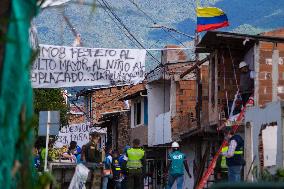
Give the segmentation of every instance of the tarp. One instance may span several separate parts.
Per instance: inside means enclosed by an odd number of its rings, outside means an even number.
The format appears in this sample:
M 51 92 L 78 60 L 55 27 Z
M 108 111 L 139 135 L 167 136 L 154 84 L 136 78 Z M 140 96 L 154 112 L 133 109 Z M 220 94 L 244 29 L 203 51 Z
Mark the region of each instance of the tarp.
M 1 147 L 0 156 L 1 161 L 0 168 L 0 188 L 6 189 L 15 188 L 34 188 L 29 184 L 33 184 L 30 182 L 36 182 L 36 179 L 32 178 L 32 157 L 33 135 L 34 129 L 30 122 L 32 117 L 32 90 L 30 82 L 30 67 L 32 52 L 29 41 L 29 31 L 31 20 L 36 13 L 38 8 L 36 5 L 37 1 L 33 0 L 26 1 L 20 0 L 7 1 L 10 2 L 10 18 L 2 18 L 8 20 L 9 24 L 7 33 L 4 37 L 8 39 L 5 43 L 5 51 L 3 65 L 0 76 L 0 143 Z M 14 177 L 11 173 L 12 170 L 16 161 L 20 163 L 22 168 L 20 170 L 16 171 Z
M 108 49 L 96 48 L 74 47 L 57 46 L 47 45 L 40 45 L 40 50 L 39 55 L 35 61 L 32 68 L 31 78 L 32 84 L 34 88 L 57 88 L 64 87 L 87 86 L 117 85 L 126 84 L 137 84 L 144 80 L 145 72 L 145 62 L 146 50 L 142 49 Z

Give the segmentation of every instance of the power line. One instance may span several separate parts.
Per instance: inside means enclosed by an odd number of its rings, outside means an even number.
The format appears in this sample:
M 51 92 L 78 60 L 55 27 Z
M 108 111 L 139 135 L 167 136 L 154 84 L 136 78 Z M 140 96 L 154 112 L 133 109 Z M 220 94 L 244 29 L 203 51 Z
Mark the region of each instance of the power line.
M 139 41 L 130 31 L 120 18 L 111 10 L 111 5 L 110 7 L 109 3 L 104 0 L 101 0 L 102 2 L 105 6 L 110 12 L 114 17 L 122 26 L 127 32 L 141 47 L 146 50 L 146 51 L 154 60 L 160 64 L 162 63 L 148 51 Z M 99 0 L 97 1 L 101 4 L 99 1 Z
M 101 2 L 98 1 L 98 2 L 103 9 L 111 19 L 123 33 L 131 42 L 134 46 L 139 47 L 137 44 L 136 45 L 132 38 L 130 38 L 127 34 L 119 24 L 119 22 L 118 24 L 116 20 L 115 22 L 115 20 L 105 8 L 106 7 L 102 5 Z
M 145 49 L 150 56 L 160 64 L 144 76 L 146 77 L 157 69 L 164 66 L 165 65 L 162 65 L 160 61 L 155 58 L 138 40 L 129 30 L 119 17 L 112 11 L 110 6 L 106 1 L 102 0 L 102 3 L 99 0 L 98 3 L 103 7 L 106 12 L 113 21 L 123 32 L 128 38 L 132 42 L 137 46 L 133 41 L 124 31 L 121 27 L 122 26 L 133 39 L 144 49 Z M 118 98 L 120 98 L 129 90 L 136 85 L 132 85 L 121 93 L 117 95 L 113 98 L 102 103 L 95 107 L 91 108 L 91 110 L 89 111 L 87 111 L 88 113 L 93 111 L 94 109 L 99 108 L 108 103 Z M 91 119 L 93 119 L 89 117 L 87 113 L 83 111 L 76 105 L 74 101 L 71 101 L 78 109 L 84 113 L 87 118 Z M 107 11 L 108 10 L 112 15 L 114 16 L 112 17 Z M 119 22 L 117 23 L 113 18 L 114 17 L 117 21 Z M 118 23 L 119 23 L 121 26 L 118 25 Z M 104 6 L 102 5 L 103 2 Z M 105 8 L 107 8 L 108 9 L 106 10 Z
M 137 9 L 145 15 L 148 19 L 152 21 L 155 26 L 157 23 L 155 19 L 148 14 L 142 9 L 132 0 L 127 0 L 134 5 Z M 178 42 L 183 46 L 186 48 L 186 47 L 180 40 L 175 37 L 168 31 L 164 28 L 162 27 L 161 29 L 166 33 L 172 38 Z

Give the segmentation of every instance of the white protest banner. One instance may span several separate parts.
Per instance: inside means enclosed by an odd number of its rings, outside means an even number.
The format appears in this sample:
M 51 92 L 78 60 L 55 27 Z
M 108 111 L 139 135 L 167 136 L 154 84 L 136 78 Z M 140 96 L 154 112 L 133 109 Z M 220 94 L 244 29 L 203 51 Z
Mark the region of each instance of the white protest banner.
M 57 88 L 64 87 L 108 85 L 136 84 L 144 80 L 145 72 L 145 62 L 146 50 L 136 49 L 105 49 L 95 48 L 73 47 L 56 46 L 46 45 L 40 45 L 39 55 L 36 59 L 32 67 L 31 80 L 33 88 Z
M 81 123 L 79 124 L 74 124 L 62 127 L 57 137 L 58 137 L 54 145 L 55 145 L 56 148 L 60 148 L 65 145 L 69 145 L 71 141 L 76 141 L 78 146 L 82 147 L 85 144 L 89 142 L 89 133 L 95 131 L 96 131 L 102 134 L 106 134 L 106 129 L 102 129 L 94 127 L 90 127 L 90 123 Z M 104 143 L 103 140 L 102 143 Z

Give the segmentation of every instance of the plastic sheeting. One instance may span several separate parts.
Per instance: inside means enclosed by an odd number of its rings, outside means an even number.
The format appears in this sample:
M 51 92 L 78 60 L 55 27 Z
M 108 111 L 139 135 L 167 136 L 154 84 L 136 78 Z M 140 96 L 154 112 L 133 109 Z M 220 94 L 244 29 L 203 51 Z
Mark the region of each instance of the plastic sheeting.
M 86 189 L 85 184 L 87 180 L 89 172 L 89 169 L 85 166 L 82 164 L 78 164 L 76 167 L 76 169 L 74 175 L 68 188 L 69 189 Z
M 31 188 L 29 184 L 34 179 L 27 179 L 32 177 L 32 160 L 33 128 L 30 123 L 32 116 L 32 92 L 29 75 L 30 71 L 29 66 L 31 61 L 32 53 L 29 41 L 29 30 L 31 20 L 37 11 L 36 0 L 22 1 L 24 0 L 14 0 L 10 2 L 10 18 L 6 18 L 9 22 L 7 35 L 5 37 L 10 40 L 6 40 L 3 66 L 1 71 L 0 86 L 0 147 L 1 145 L 0 154 L 1 163 L 0 166 L 0 188 L 15 188 L 19 185 L 23 188 Z M 21 174 L 16 170 L 14 176 L 10 175 L 14 166 L 14 162 L 19 162 L 24 168 L 25 173 Z

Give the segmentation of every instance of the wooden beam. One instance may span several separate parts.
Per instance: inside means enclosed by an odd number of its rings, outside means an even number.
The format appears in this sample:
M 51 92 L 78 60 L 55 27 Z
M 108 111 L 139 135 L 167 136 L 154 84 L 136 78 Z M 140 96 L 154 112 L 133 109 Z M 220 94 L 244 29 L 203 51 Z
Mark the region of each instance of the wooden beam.
M 187 70 L 180 75 L 180 77 L 181 79 L 191 72 L 196 69 L 201 65 L 207 61 L 209 61 L 209 56 L 208 56 L 202 60 L 197 62 L 197 63 Z
M 215 78 L 214 83 L 215 81 L 214 86 L 215 84 L 214 89 L 214 94 L 215 92 L 214 97 L 215 104 L 214 109 L 214 118 L 216 122 L 217 120 L 217 124 L 219 120 L 218 119 L 219 112 L 218 111 L 218 57 L 219 53 L 217 49 L 216 51 L 215 56 L 215 62 L 214 66 L 216 66 L 212 69 L 215 69 L 214 74 L 215 74 L 214 77 Z

